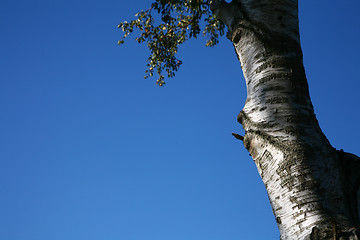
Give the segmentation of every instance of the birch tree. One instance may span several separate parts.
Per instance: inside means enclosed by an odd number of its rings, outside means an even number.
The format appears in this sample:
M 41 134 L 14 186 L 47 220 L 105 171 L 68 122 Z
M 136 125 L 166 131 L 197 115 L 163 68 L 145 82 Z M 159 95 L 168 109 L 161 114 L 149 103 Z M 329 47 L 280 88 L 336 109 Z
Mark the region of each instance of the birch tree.
M 138 35 L 135 39 L 140 43 L 145 42 L 150 50 L 145 78 L 157 75 L 156 83 L 160 86 L 165 85 L 165 77 L 172 78 L 183 63 L 177 57 L 178 46 L 191 38 L 196 38 L 202 33 L 208 38 L 206 46 L 216 46 L 219 36 L 226 34 L 232 43 L 242 68 L 247 88 L 247 100 L 237 119 L 246 132 L 244 136 L 233 134 L 237 139 L 242 141 L 252 157 L 266 188 L 282 239 L 311 239 L 315 240 L 336 239 L 360 239 L 360 159 L 356 155 L 335 149 L 329 142 L 320 128 L 310 99 L 307 80 L 305 74 L 299 33 L 298 4 L 297 0 L 234 0 L 229 3 L 222 0 L 155 0 L 148 10 L 139 12 L 135 20 L 120 23 L 118 27 L 125 33 L 118 44 L 123 44 L 125 38 L 138 28 Z

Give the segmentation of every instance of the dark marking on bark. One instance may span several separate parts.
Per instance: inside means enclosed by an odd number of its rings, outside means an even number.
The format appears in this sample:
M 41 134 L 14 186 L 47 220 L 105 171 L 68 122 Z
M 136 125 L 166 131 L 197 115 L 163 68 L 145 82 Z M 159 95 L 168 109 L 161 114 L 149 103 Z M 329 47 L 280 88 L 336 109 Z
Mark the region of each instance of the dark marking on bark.
M 285 97 L 273 97 L 268 99 L 267 98 L 266 103 L 275 104 L 279 104 L 289 102 L 289 99 Z
M 255 107 L 251 109 L 248 113 L 252 113 L 256 111 L 258 111 L 259 108 L 257 107 Z
M 265 110 L 266 108 L 267 110 L 267 107 L 263 107 L 259 109 L 260 112 Z
M 280 82 L 285 81 L 283 80 L 289 81 L 290 77 L 291 77 L 291 73 L 287 73 L 285 72 L 281 73 L 277 72 L 278 73 L 273 73 L 269 75 L 265 76 L 258 80 L 259 81 L 255 84 L 254 85 L 253 89 L 257 89 L 258 87 L 264 85 L 262 84 L 267 83 L 271 81 L 275 84 L 279 84 Z
M 281 218 L 280 217 L 276 217 L 276 222 L 279 224 L 283 223 L 281 222 Z
M 236 44 L 240 41 L 241 37 L 241 36 L 243 33 L 244 32 L 240 30 L 242 29 L 237 28 L 232 34 L 232 37 L 231 35 L 230 40 L 235 44 Z
M 276 170 L 276 172 L 279 177 L 281 181 L 280 184 L 282 187 L 286 187 L 289 191 L 292 191 L 294 186 L 295 180 L 295 179 L 292 173 L 291 168 L 294 163 L 293 161 L 287 161 L 283 160 L 278 166 Z M 290 201 L 296 204 L 298 204 L 295 197 L 290 197 Z
M 285 90 L 286 88 L 282 86 L 278 86 L 278 85 L 276 86 L 271 86 L 263 88 L 263 92 L 276 91 Z
M 259 166 L 262 171 L 265 171 L 269 163 L 271 163 L 273 161 L 273 157 L 271 153 L 268 151 L 266 149 L 259 161 Z
M 290 69 L 294 68 L 294 65 L 298 62 L 298 58 L 294 57 L 290 57 L 276 56 L 277 57 L 271 56 L 265 56 L 268 57 L 269 61 L 267 61 L 255 69 L 255 73 L 259 73 L 266 69 L 270 67 L 275 68 L 279 68 Z

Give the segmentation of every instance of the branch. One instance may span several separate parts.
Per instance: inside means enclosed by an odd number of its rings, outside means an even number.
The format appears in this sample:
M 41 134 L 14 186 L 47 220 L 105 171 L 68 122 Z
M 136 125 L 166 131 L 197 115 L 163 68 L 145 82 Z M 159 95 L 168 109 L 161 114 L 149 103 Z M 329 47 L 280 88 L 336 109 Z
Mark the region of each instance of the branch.
M 244 137 L 238 134 L 234 133 L 231 134 L 235 137 L 235 138 L 239 140 L 244 141 Z
M 239 4 L 234 1 L 230 3 L 228 3 L 223 0 L 212 0 L 210 4 L 210 8 L 211 10 L 228 28 L 231 32 L 236 22 L 236 21 L 243 18 L 244 17 L 242 12 L 238 5 Z

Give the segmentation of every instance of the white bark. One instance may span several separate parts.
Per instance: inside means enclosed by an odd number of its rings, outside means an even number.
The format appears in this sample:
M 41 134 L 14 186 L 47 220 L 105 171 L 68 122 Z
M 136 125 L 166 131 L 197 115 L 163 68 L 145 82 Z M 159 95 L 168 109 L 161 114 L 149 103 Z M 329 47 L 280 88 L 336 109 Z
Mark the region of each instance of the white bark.
M 358 239 L 359 235 L 354 227 L 359 227 L 359 200 L 358 195 L 360 180 L 360 160 L 357 156 L 334 150 L 322 132 L 316 119 L 308 92 L 308 87 L 303 66 L 298 27 L 297 0 L 238 0 L 228 4 L 221 1 L 213 1 L 212 9 L 229 27 L 231 39 L 241 63 L 247 86 L 247 98 L 244 108 L 240 113 L 238 119 L 245 129 L 244 144 L 253 158 L 265 185 L 280 231 L 282 239 Z

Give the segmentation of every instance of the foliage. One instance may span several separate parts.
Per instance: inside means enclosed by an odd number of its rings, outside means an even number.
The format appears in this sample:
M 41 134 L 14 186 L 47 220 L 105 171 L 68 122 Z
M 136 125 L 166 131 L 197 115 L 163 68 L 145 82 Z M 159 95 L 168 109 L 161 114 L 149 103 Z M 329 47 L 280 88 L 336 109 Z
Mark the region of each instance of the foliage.
M 201 26 L 203 26 L 203 35 L 208 37 L 206 46 L 215 46 L 218 42 L 218 38 L 224 34 L 225 25 L 215 16 L 211 13 L 209 1 L 205 0 L 156 0 L 148 10 L 139 12 L 134 16 L 138 17 L 130 22 L 121 22 L 118 26 L 124 33 L 122 39 L 118 41 L 119 45 L 124 43 L 124 39 L 127 37 L 137 28 L 140 32 L 135 41 L 141 43 L 146 42 L 151 54 L 148 59 L 146 74 L 144 78 L 147 78 L 155 73 L 159 76 L 156 82 L 160 87 L 165 84 L 163 71 L 170 78 L 175 76 L 175 73 L 183 62 L 176 57 L 179 46 L 187 40 L 191 38 L 197 38 L 201 31 Z M 155 17 L 161 23 L 156 25 L 155 22 Z M 154 11 L 157 14 L 153 16 Z

